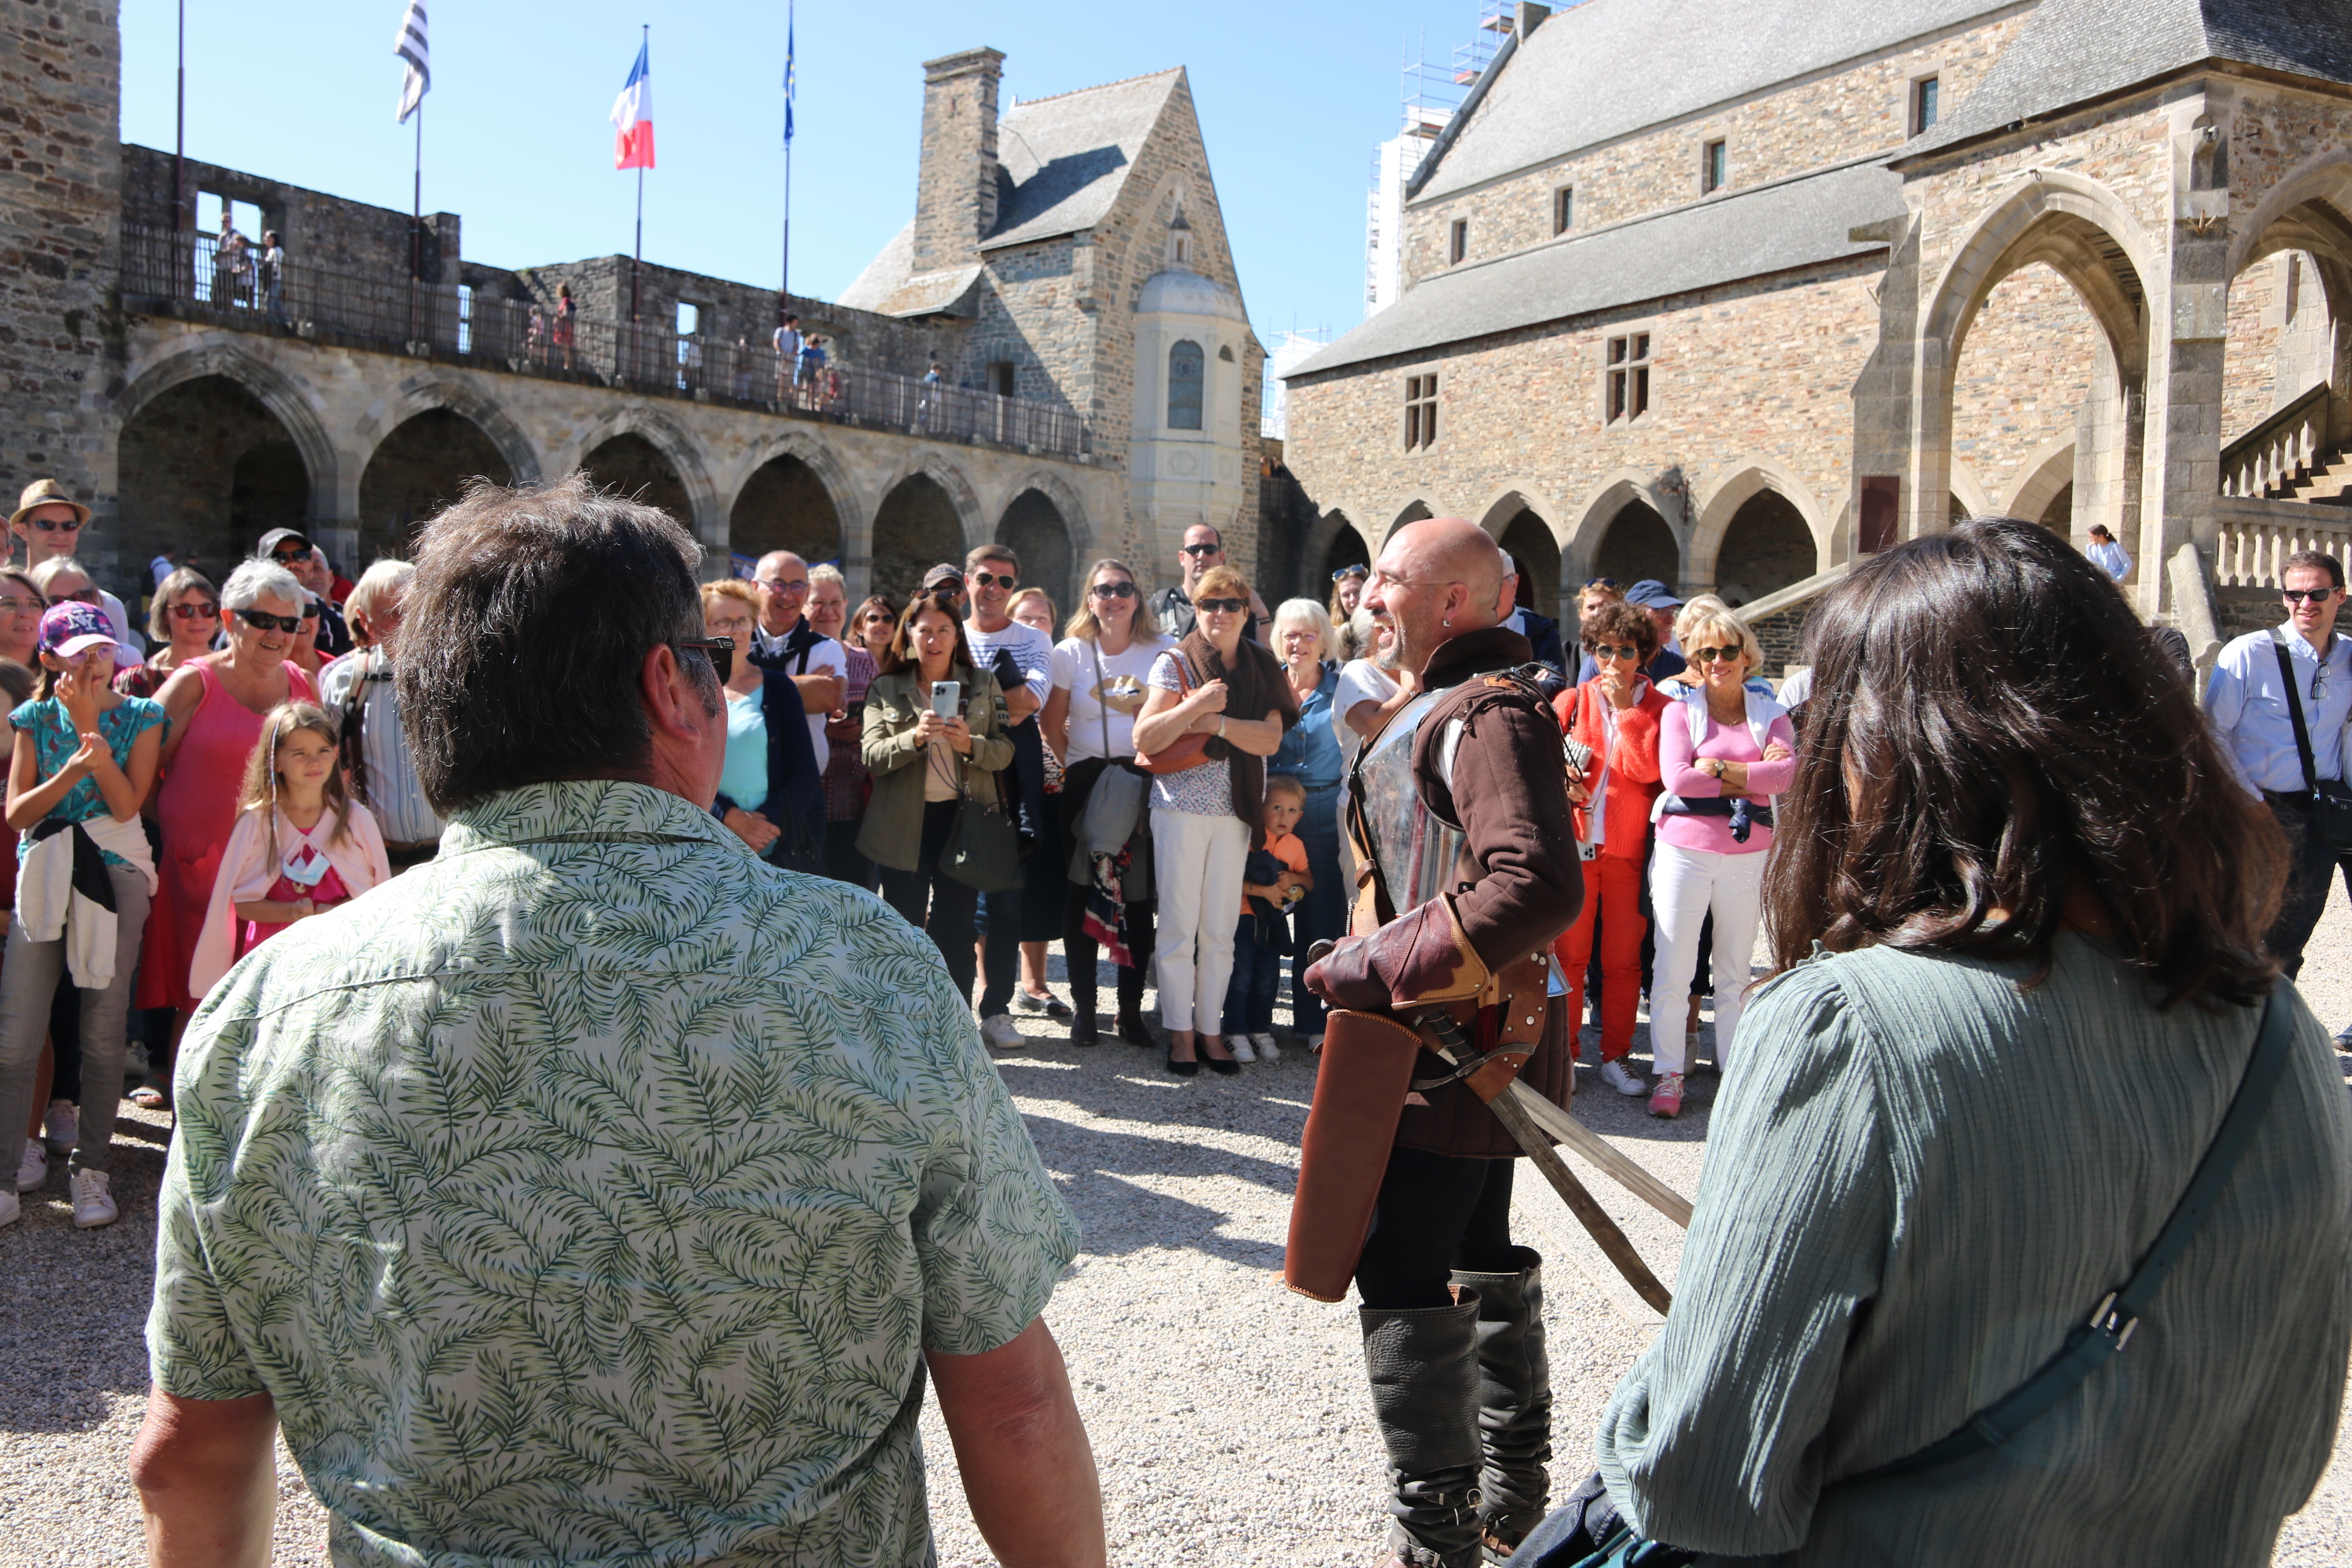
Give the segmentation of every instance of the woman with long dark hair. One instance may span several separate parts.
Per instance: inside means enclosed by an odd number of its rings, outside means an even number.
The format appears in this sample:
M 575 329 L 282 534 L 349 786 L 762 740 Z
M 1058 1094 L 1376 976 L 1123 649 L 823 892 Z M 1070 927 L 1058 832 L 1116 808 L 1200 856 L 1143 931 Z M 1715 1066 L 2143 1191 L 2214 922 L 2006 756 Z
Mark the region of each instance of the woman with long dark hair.
M 2352 1112 L 2329 1041 L 2262 945 L 2284 869 L 2279 831 L 2240 786 L 2185 682 L 2110 581 L 2048 529 L 2002 518 L 1974 521 L 1866 560 L 1820 601 L 1808 627 L 1815 694 L 1765 889 L 1776 975 L 1754 996 L 1725 1086 L 1666 1327 L 1615 1392 L 1598 1436 L 1601 1474 L 1580 1493 L 1676 1548 L 1796 1563 L 2259 1563 L 2327 1466 L 2352 1344 Z M 2206 1222 L 2136 1320 L 2126 1352 L 2072 1387 L 2003 1447 L 1909 1474 L 1843 1485 L 1937 1444 L 2034 1375 L 2136 1271 L 2189 1185 L 2247 1071 L 2266 1003 L 2289 1027 L 2285 1069 Z

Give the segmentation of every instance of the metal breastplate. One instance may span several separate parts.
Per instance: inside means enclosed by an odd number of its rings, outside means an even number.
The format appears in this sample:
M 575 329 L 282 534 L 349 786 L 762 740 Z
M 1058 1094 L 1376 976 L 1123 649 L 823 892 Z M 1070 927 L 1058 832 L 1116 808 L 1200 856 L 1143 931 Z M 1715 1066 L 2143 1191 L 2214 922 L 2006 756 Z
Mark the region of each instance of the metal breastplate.
M 1398 711 L 1382 731 L 1364 747 L 1353 771 L 1352 788 L 1360 820 L 1390 907 L 1399 914 L 1418 906 L 1454 885 L 1467 845 L 1464 832 L 1444 824 L 1428 810 L 1419 793 L 1413 774 L 1414 740 L 1422 724 L 1447 690 L 1423 693 Z

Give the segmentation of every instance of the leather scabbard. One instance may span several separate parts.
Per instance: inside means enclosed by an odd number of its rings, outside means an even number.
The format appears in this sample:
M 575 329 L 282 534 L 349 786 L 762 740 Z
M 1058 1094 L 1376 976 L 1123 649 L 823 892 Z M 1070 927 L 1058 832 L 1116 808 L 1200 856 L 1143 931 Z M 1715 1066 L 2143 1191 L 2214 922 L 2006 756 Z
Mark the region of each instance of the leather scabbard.
M 1323 1302 L 1344 1300 L 1363 1248 L 1423 1041 L 1417 1032 L 1394 1019 L 1364 1012 L 1339 1010 L 1328 1013 L 1312 1104 L 1304 1130 L 1285 1262 L 1285 1281 L 1288 1289 Z

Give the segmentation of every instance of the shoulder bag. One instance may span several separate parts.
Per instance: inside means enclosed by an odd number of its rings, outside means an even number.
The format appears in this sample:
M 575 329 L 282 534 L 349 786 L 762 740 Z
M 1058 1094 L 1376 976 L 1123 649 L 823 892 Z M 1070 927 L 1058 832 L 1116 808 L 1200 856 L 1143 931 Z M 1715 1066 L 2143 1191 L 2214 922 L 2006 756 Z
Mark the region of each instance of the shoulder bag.
M 1138 750 L 1135 755 L 1136 764 L 1150 774 L 1168 774 L 1188 770 L 1206 763 L 1205 747 L 1210 737 L 1207 733 L 1186 733 L 1155 754 Z M 1174 660 L 1181 696 L 1189 696 L 1193 687 L 1192 674 L 1187 658 L 1181 647 L 1175 647 L 1168 650 Z
M 2232 1101 L 2179 1203 L 2128 1280 L 2105 1297 L 2039 1371 L 2002 1398 L 1984 1407 L 1948 1436 L 1899 1459 L 1831 1483 L 1825 1491 L 1912 1475 L 2002 1447 L 2121 1352 L 2168 1277 L 2206 1221 L 2258 1129 L 2290 1057 L 2292 1015 L 2273 995 L 2265 1002 L 2252 1052 Z M 1597 1473 L 1521 1542 L 1512 1559 L 1532 1568 L 1681 1568 L 1710 1554 L 1643 1539 L 1619 1520 Z
M 2352 851 L 2352 789 L 2342 781 L 2317 779 L 2314 755 L 2284 631 L 2273 636 L 2273 647 L 2285 692 L 2308 800 L 2322 841 L 2333 851 Z
M 986 799 L 973 790 L 973 770 L 968 758 L 961 760 L 961 802 L 955 824 L 940 854 L 939 867 L 945 875 L 982 893 L 1004 891 L 1023 886 L 1025 875 L 1020 859 L 1016 829 L 1010 813 L 1005 809 L 1002 784 L 994 773 L 987 774 Z
M 1109 740 L 1107 700 L 1102 698 L 1107 680 L 1097 645 L 1090 645 L 1096 674 L 1104 767 L 1097 776 L 1081 813 L 1069 877 L 1074 885 L 1089 886 L 1093 883 L 1092 851 L 1094 845 L 1108 842 L 1124 845 L 1131 837 L 1136 824 L 1146 813 L 1148 787 L 1143 775 L 1114 755 Z

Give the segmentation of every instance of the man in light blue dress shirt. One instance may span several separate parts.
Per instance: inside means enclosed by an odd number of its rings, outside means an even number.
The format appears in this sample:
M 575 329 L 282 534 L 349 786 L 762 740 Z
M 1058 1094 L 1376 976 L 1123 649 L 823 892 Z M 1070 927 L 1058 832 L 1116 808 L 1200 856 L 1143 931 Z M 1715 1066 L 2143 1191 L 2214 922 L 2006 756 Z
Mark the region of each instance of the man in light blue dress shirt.
M 2291 856 L 2288 886 L 2268 944 L 2290 978 L 2299 973 L 2304 949 L 2325 908 L 2331 872 L 2341 868 L 2352 890 L 2352 857 L 2334 850 L 2321 838 L 2312 801 L 2312 781 L 2344 780 L 2345 726 L 2352 712 L 2352 642 L 2333 629 L 2346 595 L 2342 563 L 2322 552 L 2306 551 L 2290 556 L 2281 576 L 2286 619 L 2280 627 L 2239 637 L 2222 648 L 2209 684 L 2205 701 L 2212 721 L 2248 787 L 2265 797 L 2287 838 Z M 2299 702 L 2312 754 L 2311 780 L 2305 774 L 2278 657 L 2283 647 L 2294 677 L 2293 696 Z

